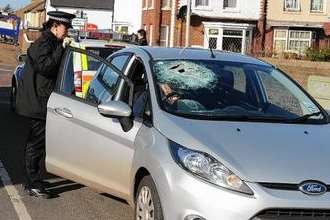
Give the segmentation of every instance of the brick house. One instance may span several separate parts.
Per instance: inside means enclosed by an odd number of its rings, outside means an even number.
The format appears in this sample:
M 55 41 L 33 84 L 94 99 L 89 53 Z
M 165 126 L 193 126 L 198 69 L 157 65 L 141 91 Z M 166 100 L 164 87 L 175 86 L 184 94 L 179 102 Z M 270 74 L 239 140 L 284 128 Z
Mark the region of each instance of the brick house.
M 222 50 L 226 50 L 243 53 L 251 53 L 257 50 L 262 50 L 262 42 L 263 30 L 265 21 L 261 19 L 263 14 L 263 0 L 253 0 L 253 2 L 244 0 L 192 0 L 192 12 L 190 34 L 190 40 L 189 44 L 193 47 L 211 48 Z M 143 17 L 142 22 L 144 27 L 147 31 L 150 45 L 169 46 L 169 41 L 171 18 L 171 4 L 172 0 L 143 0 Z M 180 47 L 185 45 L 185 28 L 186 24 L 184 19 L 177 19 L 174 32 L 175 38 L 174 45 Z M 186 4 L 186 0 L 177 0 L 175 10 L 178 15 L 179 9 Z
M 147 36 L 149 44 L 153 46 L 158 45 L 167 47 L 169 44 L 170 22 L 171 22 L 171 0 L 142 0 L 142 23 L 143 27 L 147 32 Z M 176 1 L 179 2 L 179 0 Z
M 300 54 L 304 54 L 307 48 L 311 47 L 319 49 L 324 48 L 330 48 L 330 28 L 328 22 L 330 22 L 330 0 L 268 0 L 267 7 L 267 20 L 265 48 L 267 52 L 278 54 L 285 52 L 291 52 Z

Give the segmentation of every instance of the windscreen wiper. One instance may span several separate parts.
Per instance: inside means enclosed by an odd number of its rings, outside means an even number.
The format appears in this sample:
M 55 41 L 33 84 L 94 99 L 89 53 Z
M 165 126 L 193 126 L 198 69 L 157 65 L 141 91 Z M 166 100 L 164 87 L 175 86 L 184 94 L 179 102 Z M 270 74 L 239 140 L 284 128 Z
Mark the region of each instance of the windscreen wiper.
M 286 122 L 287 120 L 287 118 L 286 117 L 278 116 L 273 116 L 255 115 L 231 115 L 225 114 L 217 115 L 201 114 L 197 115 L 199 116 L 206 117 L 210 119 L 228 120 L 232 120 L 251 121 L 267 121 L 272 122 L 270 121 L 279 122 Z
M 318 116 L 323 112 L 319 111 L 318 112 L 310 113 L 312 114 L 307 114 L 297 118 L 290 120 L 293 122 L 303 122 L 309 119 L 314 116 Z

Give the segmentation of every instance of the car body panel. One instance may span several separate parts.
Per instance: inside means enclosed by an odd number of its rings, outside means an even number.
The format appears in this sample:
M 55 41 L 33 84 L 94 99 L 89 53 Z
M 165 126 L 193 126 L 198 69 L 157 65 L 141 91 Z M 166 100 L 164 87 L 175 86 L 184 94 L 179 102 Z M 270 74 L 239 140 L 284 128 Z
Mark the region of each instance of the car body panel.
M 79 174 L 80 178 L 78 182 L 85 181 L 98 183 L 110 189 L 116 189 L 116 195 L 128 195 L 129 188 L 128 184 L 129 180 L 129 172 L 131 167 L 134 150 L 134 139 L 141 125 L 139 122 L 135 122 L 133 129 L 127 133 L 123 132 L 117 119 L 107 118 L 98 113 L 97 107 L 73 99 L 57 93 L 53 93 L 48 104 L 46 138 L 47 136 L 46 145 L 47 154 L 46 161 L 46 166 L 48 171 L 54 173 L 53 166 L 57 167 L 56 174 L 61 176 L 61 170 L 75 174 Z M 71 113 L 73 118 L 67 118 L 57 112 L 56 109 L 68 109 Z
M 330 124 L 320 125 L 292 124 L 270 123 L 246 122 L 210 121 L 186 119 L 168 114 L 163 112 L 157 116 L 161 122 L 156 128 L 165 136 L 173 138 L 172 141 L 176 142 L 185 147 L 205 152 L 207 152 L 218 159 L 244 180 L 252 182 L 289 183 L 300 183 L 307 180 L 318 180 L 326 183 L 330 183 L 330 177 L 328 169 L 330 165 L 330 160 L 326 157 L 320 157 L 320 155 L 330 155 L 330 149 L 328 146 L 328 139 L 330 136 Z

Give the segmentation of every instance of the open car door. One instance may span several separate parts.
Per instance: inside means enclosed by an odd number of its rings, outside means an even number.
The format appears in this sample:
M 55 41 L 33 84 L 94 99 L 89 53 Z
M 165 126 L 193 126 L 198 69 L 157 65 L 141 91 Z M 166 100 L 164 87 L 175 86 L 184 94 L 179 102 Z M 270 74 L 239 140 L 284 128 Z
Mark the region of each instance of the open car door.
M 134 152 L 134 141 L 137 133 L 142 124 L 135 121 L 133 126 L 128 132 L 124 134 L 121 124 L 117 118 L 111 118 L 103 116 L 99 113 L 98 106 L 112 100 L 116 92 L 117 85 L 124 79 L 127 84 L 132 86 L 132 83 L 124 74 L 126 66 L 130 63 L 131 57 L 127 55 L 122 57 L 123 66 L 122 71 L 115 67 L 112 63 L 84 50 L 72 48 L 69 48 L 66 52 L 61 68 L 56 89 L 50 97 L 48 104 L 46 131 L 46 167 L 47 171 L 57 175 L 113 194 L 120 197 L 125 198 L 129 192 L 128 179 Z M 93 86 L 89 86 L 92 82 Z

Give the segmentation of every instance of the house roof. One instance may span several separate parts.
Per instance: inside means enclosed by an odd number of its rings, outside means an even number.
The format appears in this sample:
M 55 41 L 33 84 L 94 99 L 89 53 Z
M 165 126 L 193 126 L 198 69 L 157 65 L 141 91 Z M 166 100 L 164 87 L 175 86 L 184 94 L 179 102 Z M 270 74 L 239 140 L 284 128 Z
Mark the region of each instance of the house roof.
M 78 8 L 95 9 L 112 10 L 113 12 L 114 8 L 114 0 L 70 0 L 71 1 L 65 0 L 50 0 L 52 6 L 55 7 L 63 7 Z
M 45 0 L 38 0 L 34 1 L 30 4 L 21 9 L 18 10 L 14 13 L 19 17 L 23 17 L 24 15 L 24 13 L 31 12 L 43 11 L 45 8 Z

